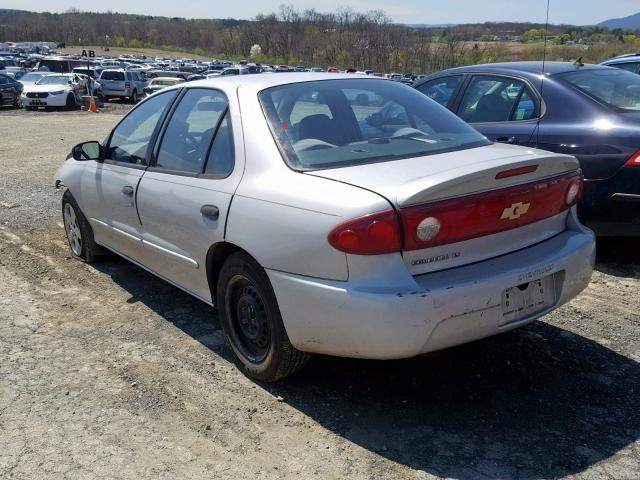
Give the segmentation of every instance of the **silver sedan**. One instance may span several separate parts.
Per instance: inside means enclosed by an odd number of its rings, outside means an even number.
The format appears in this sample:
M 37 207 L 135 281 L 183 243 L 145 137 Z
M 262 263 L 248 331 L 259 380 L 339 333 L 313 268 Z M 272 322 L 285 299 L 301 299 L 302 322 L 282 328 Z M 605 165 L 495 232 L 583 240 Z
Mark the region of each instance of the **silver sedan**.
M 512 145 L 494 144 L 440 105 L 401 83 L 349 75 L 300 73 L 217 78 L 176 85 L 151 96 L 126 115 L 104 141 L 78 144 L 56 174 L 56 186 L 63 188 L 62 214 L 71 250 L 76 257 L 89 263 L 104 249 L 111 250 L 215 307 L 241 370 L 260 381 L 275 381 L 300 369 L 312 353 L 380 359 L 409 357 L 490 336 L 530 323 L 576 296 L 590 281 L 595 253 L 593 234 L 579 223 L 575 207 L 582 191 L 582 178 L 576 158 Z

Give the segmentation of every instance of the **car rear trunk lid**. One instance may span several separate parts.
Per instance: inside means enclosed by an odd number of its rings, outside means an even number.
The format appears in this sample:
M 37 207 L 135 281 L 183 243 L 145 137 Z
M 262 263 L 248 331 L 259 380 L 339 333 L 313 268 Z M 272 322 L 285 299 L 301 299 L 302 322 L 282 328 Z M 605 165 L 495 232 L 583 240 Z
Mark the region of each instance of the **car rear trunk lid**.
M 400 217 L 404 230 L 403 257 L 409 271 L 414 275 L 450 268 L 487 259 L 521 249 L 549 238 L 565 230 L 568 207 L 563 204 L 568 186 L 577 177 L 569 175 L 578 171 L 578 163 L 574 157 L 518 147 L 496 144 L 489 146 L 429 156 L 335 169 L 308 172 L 314 175 L 354 185 L 380 194 L 390 202 Z M 469 231 L 470 235 L 457 235 L 458 225 L 439 225 L 453 241 L 443 242 L 436 241 L 421 242 L 415 235 L 422 219 L 443 217 L 442 207 L 455 209 L 447 221 L 464 222 L 458 226 Z M 427 221 L 426 229 L 432 228 Z

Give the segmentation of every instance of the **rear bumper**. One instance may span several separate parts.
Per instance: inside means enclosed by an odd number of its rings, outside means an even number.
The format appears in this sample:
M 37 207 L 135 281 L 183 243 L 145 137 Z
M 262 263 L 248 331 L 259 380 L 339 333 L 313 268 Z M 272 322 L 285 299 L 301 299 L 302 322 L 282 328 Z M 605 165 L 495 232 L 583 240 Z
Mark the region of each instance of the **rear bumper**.
M 106 96 L 117 96 L 128 97 L 132 94 L 132 90 L 128 90 L 106 89 L 103 88 L 103 95 Z
M 640 167 L 622 167 L 612 178 L 604 180 L 586 181 L 583 197 L 580 207 L 585 223 L 600 236 L 640 236 Z
M 410 278 L 412 285 L 400 280 L 401 285 L 390 285 L 390 281 L 383 281 L 378 285 L 324 280 L 299 276 L 271 270 L 267 272 L 274 288 L 286 329 L 292 344 L 300 350 L 339 356 L 380 359 L 402 358 L 442 349 L 500 333 L 529 323 L 578 295 L 589 284 L 595 257 L 594 233 L 576 224 L 576 229 L 567 231 L 537 245 L 500 257 L 470 265 Z M 502 293 L 505 289 L 556 273 L 556 303 L 548 309 L 507 324 L 502 316 Z

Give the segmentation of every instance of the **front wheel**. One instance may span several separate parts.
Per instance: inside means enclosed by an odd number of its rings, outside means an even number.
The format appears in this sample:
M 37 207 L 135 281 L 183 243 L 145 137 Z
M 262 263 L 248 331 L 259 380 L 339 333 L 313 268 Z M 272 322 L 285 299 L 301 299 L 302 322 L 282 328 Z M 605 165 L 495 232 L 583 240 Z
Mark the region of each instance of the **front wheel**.
M 65 104 L 65 108 L 68 110 L 72 110 L 76 107 L 76 103 L 75 96 L 71 93 L 70 92 L 67 96 Z
M 285 329 L 274 292 L 266 273 L 259 264 L 244 252 L 238 252 L 231 255 L 223 265 L 217 282 L 217 305 L 220 321 L 229 341 L 238 367 L 248 376 L 259 381 L 272 382 L 291 375 L 301 369 L 310 358 L 310 354 L 297 350 L 292 346 Z
M 81 211 L 75 199 L 67 189 L 62 197 L 62 214 L 65 231 L 71 252 L 75 258 L 91 264 L 100 252 L 100 247 L 95 244 L 92 228 L 84 215 Z

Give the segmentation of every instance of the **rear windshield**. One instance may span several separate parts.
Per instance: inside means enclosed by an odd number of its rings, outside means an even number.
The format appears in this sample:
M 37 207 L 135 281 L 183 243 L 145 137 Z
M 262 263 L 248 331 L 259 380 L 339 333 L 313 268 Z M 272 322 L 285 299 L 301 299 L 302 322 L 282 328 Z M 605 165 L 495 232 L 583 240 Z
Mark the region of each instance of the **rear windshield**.
M 448 110 L 412 88 L 396 82 L 371 79 L 343 79 L 290 84 L 267 89 L 260 93 L 261 103 L 271 128 L 288 164 L 293 168 L 305 170 L 337 167 L 428 155 L 482 146 L 490 144 L 487 139 Z
M 74 67 L 82 66 L 83 62 L 79 61 L 69 60 L 45 59 L 41 59 L 39 62 L 39 68 L 45 67 L 51 72 L 63 73 L 67 73 L 71 72 Z M 83 63 L 86 65 L 86 62 Z
M 640 75 L 624 70 L 609 68 L 580 70 L 556 75 L 563 79 L 582 91 L 611 106 L 625 110 L 636 111 L 640 110 Z
M 103 71 L 100 78 L 104 80 L 108 80 L 121 81 L 125 80 L 125 77 L 124 72 L 112 71 Z

